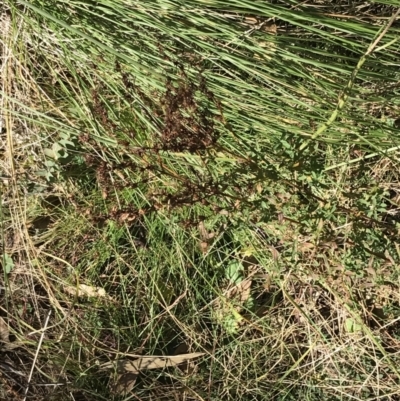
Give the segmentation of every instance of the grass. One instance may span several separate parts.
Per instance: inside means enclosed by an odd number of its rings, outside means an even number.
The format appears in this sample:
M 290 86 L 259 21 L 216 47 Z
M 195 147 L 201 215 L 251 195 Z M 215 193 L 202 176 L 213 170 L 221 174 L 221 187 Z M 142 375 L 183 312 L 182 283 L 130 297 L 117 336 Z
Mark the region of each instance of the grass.
M 344 2 L 184 1 L 16 1 L 2 5 L 1 238 L 3 276 L 0 281 L 0 399 L 67 400 L 190 399 L 197 400 L 396 400 L 400 398 L 399 344 L 399 161 L 399 23 L 397 2 Z M 186 366 L 141 370 L 131 390 L 122 392 L 114 385 L 129 376 L 105 367 L 119 360 L 193 353 L 204 354 Z

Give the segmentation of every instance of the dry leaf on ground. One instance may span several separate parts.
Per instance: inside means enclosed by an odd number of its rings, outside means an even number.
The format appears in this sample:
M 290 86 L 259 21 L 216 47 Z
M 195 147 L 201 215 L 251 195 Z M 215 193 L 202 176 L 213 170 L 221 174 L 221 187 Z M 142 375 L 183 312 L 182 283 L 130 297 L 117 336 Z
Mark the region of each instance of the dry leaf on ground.
M 198 226 L 200 237 L 199 247 L 203 254 L 207 253 L 209 246 L 211 238 L 212 239 L 215 237 L 215 233 L 211 232 L 208 231 L 205 226 L 204 222 L 200 222 Z
M 189 361 L 204 355 L 204 353 L 191 353 L 185 354 L 161 357 L 159 356 L 146 356 L 140 357 L 135 360 L 120 360 L 115 363 L 111 362 L 102 365 L 102 368 L 110 368 L 115 367 L 118 373 L 117 379 L 115 384 L 113 387 L 113 391 L 118 394 L 125 394 L 131 391 L 135 384 L 138 375 L 142 370 L 151 369 L 162 369 L 168 367 L 175 367 L 188 362 Z
M 215 237 L 215 233 L 213 232 L 209 232 L 206 228 L 204 222 L 200 222 L 198 226 L 201 240 L 206 241 L 211 239 Z
M 204 355 L 204 353 L 191 353 L 187 354 L 184 354 L 172 356 L 143 356 L 134 360 L 118 360 L 115 364 L 111 362 L 105 364 L 101 366 L 104 368 L 110 368 L 115 366 L 118 373 L 131 372 L 138 374 L 141 370 L 156 369 L 160 369 L 168 367 L 172 367 L 177 366 L 190 360 L 200 357 Z
M 103 288 L 99 287 L 95 287 L 83 284 L 79 284 L 79 286 L 78 287 L 70 286 L 66 286 L 64 289 L 67 293 L 74 296 L 76 295 L 79 297 L 97 297 L 101 298 L 108 297 L 105 290 Z
M 251 289 L 252 281 L 251 279 L 245 279 L 234 286 L 233 288 L 229 289 L 225 296 L 228 299 L 233 299 L 240 303 L 241 304 L 245 303 L 250 297 L 251 293 Z

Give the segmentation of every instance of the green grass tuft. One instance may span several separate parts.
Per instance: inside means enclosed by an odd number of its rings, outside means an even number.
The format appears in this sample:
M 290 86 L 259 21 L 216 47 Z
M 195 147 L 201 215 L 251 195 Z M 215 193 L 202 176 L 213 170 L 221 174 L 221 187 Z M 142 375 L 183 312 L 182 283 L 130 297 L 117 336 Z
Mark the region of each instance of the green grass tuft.
M 0 281 L 0 399 L 65 400 L 182 399 L 205 400 L 398 400 L 400 392 L 399 349 L 399 212 L 400 192 L 397 156 L 400 144 L 399 125 L 400 33 L 397 2 L 290 2 L 194 0 L 130 1 L 114 0 L 86 1 L 5 1 L 0 20 L 2 31 L 2 78 L 0 158 L 2 277 Z M 191 362 L 163 369 L 142 369 L 126 395 L 116 390 L 122 372 L 104 367 L 126 359 L 180 355 L 197 352 L 205 354 Z

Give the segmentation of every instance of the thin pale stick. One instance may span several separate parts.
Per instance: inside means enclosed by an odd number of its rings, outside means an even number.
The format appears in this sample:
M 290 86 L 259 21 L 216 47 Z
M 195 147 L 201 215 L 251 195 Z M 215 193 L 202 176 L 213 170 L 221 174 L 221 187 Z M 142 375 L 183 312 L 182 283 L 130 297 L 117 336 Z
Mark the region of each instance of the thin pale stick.
M 43 329 L 38 345 L 35 355 L 31 370 L 29 376 L 26 388 L 25 387 L 24 397 L 23 401 L 26 401 L 27 395 L 35 366 L 41 347 L 46 329 L 47 329 L 48 324 L 51 313 L 51 310 L 49 310 Z

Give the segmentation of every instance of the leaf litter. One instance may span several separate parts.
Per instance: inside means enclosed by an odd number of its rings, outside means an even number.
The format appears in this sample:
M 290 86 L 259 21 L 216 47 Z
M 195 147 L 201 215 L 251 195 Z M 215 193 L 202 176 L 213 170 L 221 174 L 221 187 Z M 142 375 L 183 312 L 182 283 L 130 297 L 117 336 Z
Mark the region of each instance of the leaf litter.
M 134 360 L 123 359 L 113 362 L 109 362 L 102 365 L 102 369 L 114 368 L 118 375 L 115 383 L 113 386 L 113 391 L 117 394 L 125 394 L 132 390 L 134 386 L 139 373 L 144 370 L 159 369 L 163 369 L 169 367 L 177 367 L 180 365 L 185 364 L 206 354 L 204 353 L 199 352 L 195 353 L 192 353 L 168 356 L 141 356 Z
M 109 297 L 104 289 L 100 287 L 96 287 L 88 285 L 83 284 L 79 284 L 79 286 L 78 287 L 70 286 L 66 286 L 64 289 L 67 293 L 74 296 L 76 295 L 79 297 L 90 297 L 105 298 L 109 298 Z

